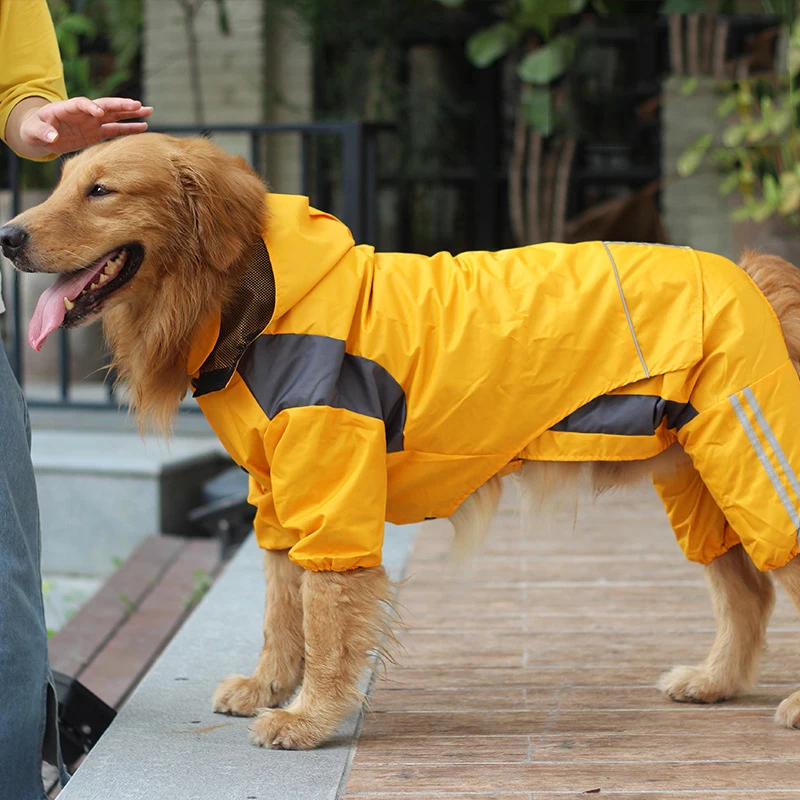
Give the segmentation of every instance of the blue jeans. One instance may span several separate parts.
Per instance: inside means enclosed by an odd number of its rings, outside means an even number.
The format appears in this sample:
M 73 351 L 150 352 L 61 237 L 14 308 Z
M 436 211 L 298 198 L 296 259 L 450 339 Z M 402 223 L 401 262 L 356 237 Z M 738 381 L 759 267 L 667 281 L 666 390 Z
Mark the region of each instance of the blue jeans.
M 41 774 L 42 758 L 59 766 L 63 781 L 68 778 L 61 763 L 57 726 L 57 704 L 49 667 L 40 570 L 40 536 L 37 494 L 30 454 L 30 426 L 25 401 L 0 342 L 0 798 L 7 800 L 40 800 L 44 795 Z

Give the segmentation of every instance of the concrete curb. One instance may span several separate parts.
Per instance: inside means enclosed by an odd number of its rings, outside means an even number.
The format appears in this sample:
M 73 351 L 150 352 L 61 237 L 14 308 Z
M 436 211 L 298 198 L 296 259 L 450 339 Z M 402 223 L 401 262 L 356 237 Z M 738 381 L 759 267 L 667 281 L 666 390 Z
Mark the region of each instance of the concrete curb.
M 256 541 L 251 537 L 150 671 L 101 741 L 97 744 L 60 796 L 64 800 L 259 800 L 335 800 L 343 793 L 357 744 L 363 711 L 357 711 L 344 721 L 330 742 L 314 752 L 267 751 L 250 745 L 247 734 L 249 720 L 212 714 L 209 702 L 217 681 L 234 672 L 246 673 L 254 667 L 260 645 L 263 604 L 263 575 Z M 393 579 L 402 578 L 418 527 L 387 525 L 383 562 Z

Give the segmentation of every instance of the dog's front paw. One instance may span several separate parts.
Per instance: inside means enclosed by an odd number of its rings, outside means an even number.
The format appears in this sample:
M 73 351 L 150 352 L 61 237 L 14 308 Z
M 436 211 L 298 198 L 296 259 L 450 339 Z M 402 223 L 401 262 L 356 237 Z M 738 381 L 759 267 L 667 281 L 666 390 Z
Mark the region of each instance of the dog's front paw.
M 658 688 L 672 699 L 678 702 L 709 703 L 719 702 L 735 695 L 735 690 L 729 687 L 720 686 L 719 681 L 714 681 L 702 667 L 678 666 L 662 675 L 658 682 Z
M 776 723 L 782 726 L 790 728 L 800 728 L 800 692 L 796 692 L 781 702 L 777 710 L 774 718 Z
M 214 712 L 247 717 L 254 716 L 259 709 L 275 707 L 286 701 L 291 694 L 294 688 L 287 690 L 283 688 L 276 682 L 267 682 L 242 675 L 233 675 L 224 680 L 218 685 L 212 700 L 212 708 Z
M 270 747 L 275 749 L 298 750 L 312 749 L 318 746 L 325 738 L 327 734 L 327 727 L 305 715 L 285 710 L 277 709 L 262 711 L 250 725 L 250 739 L 253 744 L 263 747 Z

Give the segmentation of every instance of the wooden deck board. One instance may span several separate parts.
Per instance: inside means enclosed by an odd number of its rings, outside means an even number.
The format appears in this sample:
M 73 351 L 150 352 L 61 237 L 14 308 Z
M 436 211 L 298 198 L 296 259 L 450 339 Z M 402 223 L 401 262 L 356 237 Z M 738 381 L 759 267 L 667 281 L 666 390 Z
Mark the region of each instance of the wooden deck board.
M 582 509 L 575 532 L 570 518 L 525 540 L 510 502 L 505 501 L 493 524 L 485 551 L 467 576 L 449 567 L 445 556 L 451 535 L 448 522 L 423 525 L 400 598 L 410 629 L 400 637 L 406 650 L 375 689 L 344 799 L 552 800 L 575 797 L 610 796 L 617 800 L 734 800 L 739 797 L 774 800 L 800 796 L 800 731 L 781 730 L 771 722 L 776 705 L 795 688 L 800 662 L 800 620 L 785 597 L 778 597 L 759 685 L 745 697 L 714 706 L 678 705 L 666 699 L 654 688 L 659 674 L 675 664 L 695 663 L 706 655 L 716 630 L 700 567 L 683 560 L 654 493 L 646 490 L 602 499 L 595 508 Z

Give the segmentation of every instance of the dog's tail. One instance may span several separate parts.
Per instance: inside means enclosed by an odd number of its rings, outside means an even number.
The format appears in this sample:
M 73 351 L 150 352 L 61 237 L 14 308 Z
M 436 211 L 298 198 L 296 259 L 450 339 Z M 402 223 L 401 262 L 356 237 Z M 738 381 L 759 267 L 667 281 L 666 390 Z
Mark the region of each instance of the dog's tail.
M 790 358 L 796 370 L 800 373 L 800 270 L 784 259 L 776 256 L 745 250 L 739 262 L 741 266 L 759 287 L 772 306 L 780 322 Z
M 450 555 L 457 562 L 462 562 L 474 555 L 482 544 L 491 521 L 498 507 L 502 494 L 503 486 L 501 476 L 495 475 L 472 494 L 468 496 L 449 518 L 454 527 L 454 536 L 450 550 Z

